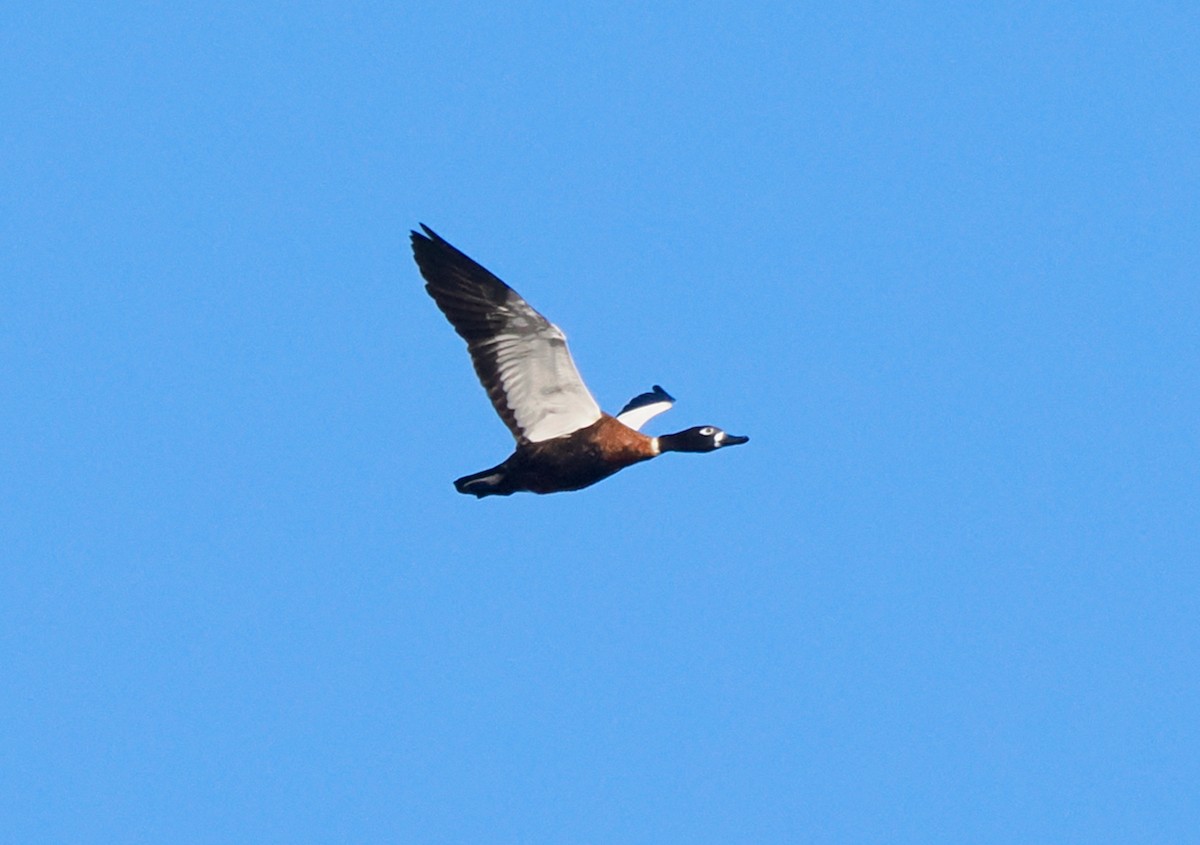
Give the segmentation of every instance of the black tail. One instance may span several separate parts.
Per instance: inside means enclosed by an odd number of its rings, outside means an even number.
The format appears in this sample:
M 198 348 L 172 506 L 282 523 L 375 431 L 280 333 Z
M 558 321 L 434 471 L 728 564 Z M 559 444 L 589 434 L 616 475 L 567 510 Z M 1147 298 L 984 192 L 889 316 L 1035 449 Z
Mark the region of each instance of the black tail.
M 453 484 L 459 493 L 475 495 L 478 499 L 489 495 L 511 495 L 517 489 L 509 483 L 505 466 L 501 464 L 493 468 L 457 479 Z

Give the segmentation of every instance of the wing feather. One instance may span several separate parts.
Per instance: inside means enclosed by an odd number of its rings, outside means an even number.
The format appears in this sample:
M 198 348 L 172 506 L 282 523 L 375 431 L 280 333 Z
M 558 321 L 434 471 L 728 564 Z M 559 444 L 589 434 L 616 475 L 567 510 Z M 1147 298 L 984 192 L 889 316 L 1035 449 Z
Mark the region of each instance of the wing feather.
M 424 234 L 412 232 L 413 254 L 432 298 L 467 345 L 476 372 L 495 409 L 518 441 L 540 442 L 562 436 L 598 421 L 602 412 L 579 375 L 568 350 L 565 335 L 496 276 L 423 225 Z
M 654 385 L 652 391 L 640 394 L 629 401 L 621 411 L 617 414 L 616 419 L 625 425 L 635 430 L 639 430 L 648 420 L 672 407 L 674 400 L 660 385 Z

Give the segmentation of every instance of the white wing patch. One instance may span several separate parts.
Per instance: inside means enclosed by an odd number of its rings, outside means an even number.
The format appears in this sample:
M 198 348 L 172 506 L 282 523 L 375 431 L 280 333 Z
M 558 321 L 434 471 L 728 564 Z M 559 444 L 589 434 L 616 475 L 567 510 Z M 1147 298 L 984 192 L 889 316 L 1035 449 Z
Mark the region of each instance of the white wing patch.
M 656 384 L 654 390 L 640 395 L 631 400 L 616 417 L 619 422 L 635 430 L 639 430 L 647 421 L 671 408 L 674 402 L 673 398 Z
M 517 425 L 526 439 L 532 442 L 540 442 L 564 436 L 594 423 L 601 418 L 601 410 L 580 377 L 571 359 L 564 334 L 555 326 L 549 325 L 533 333 L 500 332 L 477 346 L 495 355 L 496 369 L 505 402 L 512 411 Z

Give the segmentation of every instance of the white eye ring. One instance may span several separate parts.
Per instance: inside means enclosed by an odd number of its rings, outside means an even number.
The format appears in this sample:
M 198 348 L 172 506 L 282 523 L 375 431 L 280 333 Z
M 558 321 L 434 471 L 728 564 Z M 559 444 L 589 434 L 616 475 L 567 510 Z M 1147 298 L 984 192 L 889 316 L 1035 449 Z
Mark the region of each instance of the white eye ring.
M 711 427 L 702 427 L 699 433 L 704 436 L 712 436 L 715 432 L 715 428 Z

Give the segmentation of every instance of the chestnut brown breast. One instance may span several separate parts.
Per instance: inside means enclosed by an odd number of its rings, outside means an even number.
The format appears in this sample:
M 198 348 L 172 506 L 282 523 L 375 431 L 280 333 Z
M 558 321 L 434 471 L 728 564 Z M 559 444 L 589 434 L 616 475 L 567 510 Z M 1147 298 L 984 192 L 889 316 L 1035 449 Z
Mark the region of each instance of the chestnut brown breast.
M 536 493 L 545 493 L 580 489 L 595 483 L 628 466 L 656 456 L 653 439 L 626 426 L 610 415 L 604 413 L 600 420 L 567 436 L 537 443 L 522 443 L 506 464 L 509 473 L 520 481 L 521 486 Z

